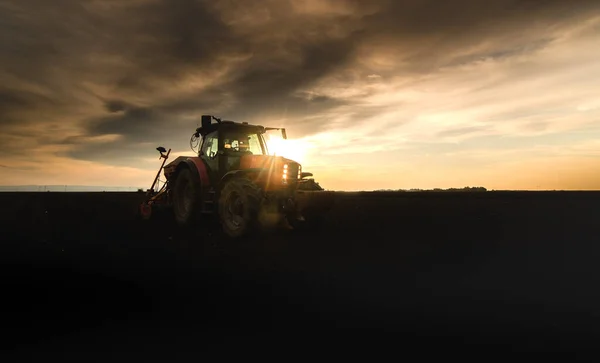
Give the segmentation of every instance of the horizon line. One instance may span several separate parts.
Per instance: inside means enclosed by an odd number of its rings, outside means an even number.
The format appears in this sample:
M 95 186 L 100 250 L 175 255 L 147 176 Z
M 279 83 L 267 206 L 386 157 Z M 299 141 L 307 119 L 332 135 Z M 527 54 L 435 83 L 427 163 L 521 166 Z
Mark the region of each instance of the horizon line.
M 56 184 L 41 185 L 37 184 L 27 184 L 25 185 L 0 185 L 0 192 L 77 192 L 75 191 L 86 192 L 119 191 L 130 192 L 145 192 L 150 188 L 146 188 L 131 186 L 109 186 L 87 185 L 76 184 L 72 185 Z M 428 189 L 420 188 L 377 189 L 351 190 L 334 190 L 341 192 L 419 192 L 454 191 L 466 191 L 474 188 L 474 192 L 507 191 L 518 192 L 516 191 L 531 192 L 565 192 L 570 191 L 574 192 L 579 191 L 600 191 L 600 189 L 489 189 L 479 186 L 467 186 L 463 187 L 457 187 L 441 188 L 437 187 Z

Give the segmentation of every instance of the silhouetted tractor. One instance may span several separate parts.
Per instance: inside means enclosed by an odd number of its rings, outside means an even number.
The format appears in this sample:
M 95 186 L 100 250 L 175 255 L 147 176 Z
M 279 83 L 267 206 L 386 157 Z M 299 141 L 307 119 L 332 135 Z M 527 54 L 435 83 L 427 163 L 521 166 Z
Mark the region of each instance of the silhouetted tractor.
M 194 227 L 204 214 L 217 214 L 225 234 L 231 237 L 241 237 L 258 231 L 265 227 L 274 227 L 283 222 L 295 229 L 302 229 L 317 223 L 333 204 L 334 193 L 321 188 L 311 177 L 311 173 L 303 172 L 299 163 L 281 156 L 269 155 L 264 135 L 267 131 L 276 130 L 281 132 L 283 139 L 287 138 L 285 128 L 273 128 L 222 120 L 213 116 L 203 115 L 201 125 L 192 136 L 190 143 L 197 156 L 181 156 L 164 166 L 170 152 L 161 147 L 157 148 L 164 160 L 145 201 L 140 208 L 143 217 L 149 218 L 155 205 L 169 206 L 178 225 Z M 165 182 L 160 190 L 153 191 L 160 174 L 160 170 L 164 170 Z

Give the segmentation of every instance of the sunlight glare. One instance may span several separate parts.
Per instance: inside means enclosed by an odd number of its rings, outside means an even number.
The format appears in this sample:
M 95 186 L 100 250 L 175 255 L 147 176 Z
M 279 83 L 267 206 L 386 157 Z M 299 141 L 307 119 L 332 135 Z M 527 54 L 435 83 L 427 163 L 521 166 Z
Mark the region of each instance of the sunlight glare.
M 267 142 L 268 146 L 269 154 L 278 156 L 282 156 L 300 163 L 304 162 L 307 151 L 309 145 L 301 140 L 284 139 L 277 135 L 269 135 Z

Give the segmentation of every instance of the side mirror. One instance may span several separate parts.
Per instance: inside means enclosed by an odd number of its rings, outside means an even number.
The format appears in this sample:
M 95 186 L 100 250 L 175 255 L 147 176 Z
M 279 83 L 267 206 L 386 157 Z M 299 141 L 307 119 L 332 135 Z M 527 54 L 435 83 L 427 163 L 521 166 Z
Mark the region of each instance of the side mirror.
M 283 139 L 287 139 L 286 129 L 284 128 L 281 129 Z
M 301 179 L 308 177 L 313 176 L 313 174 L 309 172 L 302 172 L 301 175 Z

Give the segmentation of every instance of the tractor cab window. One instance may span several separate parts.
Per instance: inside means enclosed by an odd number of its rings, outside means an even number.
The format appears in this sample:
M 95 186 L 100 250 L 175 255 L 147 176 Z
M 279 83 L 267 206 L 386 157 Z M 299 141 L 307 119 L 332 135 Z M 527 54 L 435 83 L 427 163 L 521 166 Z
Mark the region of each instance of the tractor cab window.
M 211 158 L 212 158 L 217 155 L 218 149 L 219 151 L 218 144 L 218 136 L 217 132 L 213 132 L 213 133 L 207 135 L 204 139 L 204 141 L 202 145 L 202 153 L 207 156 Z
M 263 155 L 263 150 L 258 135 L 253 133 L 248 134 L 246 133 L 236 134 L 231 134 L 225 135 L 224 140 L 224 147 L 226 152 L 231 155 L 242 154 L 246 154 Z
M 263 153 L 263 149 L 260 142 L 259 135 L 255 134 L 250 134 L 248 138 L 248 141 L 250 150 L 253 154 L 257 154 L 262 155 Z

